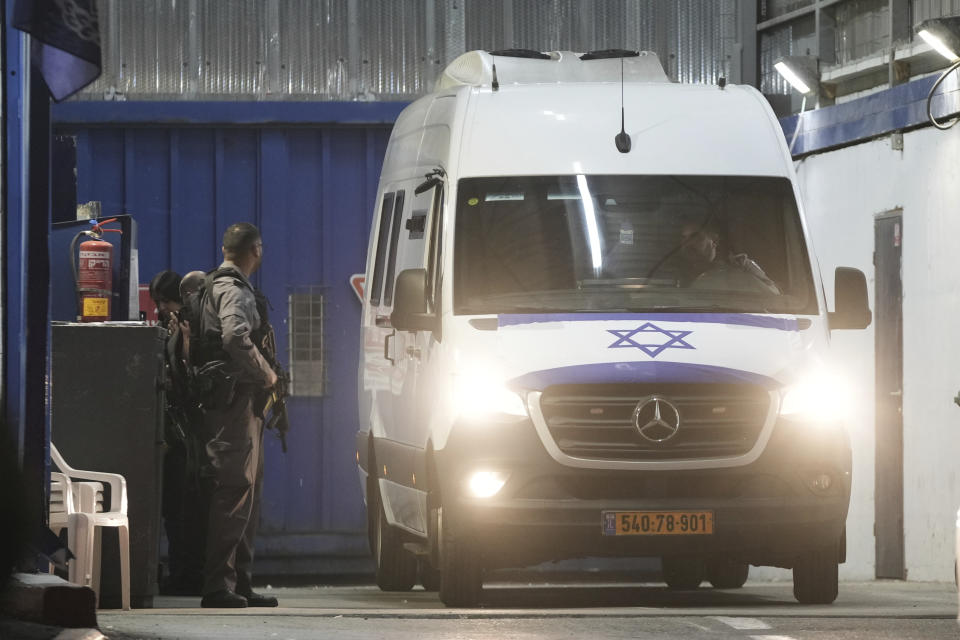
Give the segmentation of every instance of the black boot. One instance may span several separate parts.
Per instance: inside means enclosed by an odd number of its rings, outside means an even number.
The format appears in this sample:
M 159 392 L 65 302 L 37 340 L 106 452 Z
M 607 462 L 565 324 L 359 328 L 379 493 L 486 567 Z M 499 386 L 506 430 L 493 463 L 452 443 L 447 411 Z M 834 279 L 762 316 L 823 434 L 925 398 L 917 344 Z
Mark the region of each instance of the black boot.
M 276 597 L 258 594 L 250 590 L 241 595 L 246 598 L 248 607 L 278 607 L 278 601 Z
M 204 595 L 201 602 L 201 607 L 206 608 L 246 608 L 248 605 L 248 599 L 228 589 L 224 589 L 210 594 Z

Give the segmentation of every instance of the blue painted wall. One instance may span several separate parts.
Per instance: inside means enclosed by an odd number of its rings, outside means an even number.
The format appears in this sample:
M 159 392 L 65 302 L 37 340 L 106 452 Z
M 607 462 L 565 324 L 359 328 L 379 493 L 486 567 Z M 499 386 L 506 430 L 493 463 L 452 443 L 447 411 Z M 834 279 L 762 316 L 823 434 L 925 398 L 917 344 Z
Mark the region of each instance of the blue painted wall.
M 259 557 L 275 570 L 309 572 L 331 567 L 319 557 L 360 557 L 366 555 L 365 518 L 354 458 L 354 438 L 357 427 L 356 388 L 360 305 L 347 280 L 364 269 L 367 236 L 380 169 L 391 124 L 291 126 L 244 125 L 145 126 L 136 122 L 110 125 L 102 122 L 57 123 L 55 131 L 77 136 L 77 202 L 101 201 L 103 216 L 128 212 L 139 222 L 139 281 L 146 284 L 157 271 L 168 267 L 183 273 L 193 269 L 209 269 L 220 263 L 219 242 L 225 227 L 237 221 L 250 221 L 262 230 L 265 258 L 257 280 L 272 302 L 282 361 L 287 360 L 287 296 L 292 287 L 323 286 L 327 305 L 324 336 L 328 391 L 323 398 L 295 397 L 289 402 L 291 429 L 288 454 L 282 454 L 278 441 L 268 436 Z
M 937 76 L 928 76 L 841 104 L 812 110 L 779 119 L 788 144 L 795 138 L 791 154 L 798 156 L 845 146 L 880 136 L 921 126 L 930 126 L 927 114 L 927 98 Z M 948 121 L 960 112 L 960 74 L 953 72 L 941 84 L 931 103 L 931 111 L 938 121 Z

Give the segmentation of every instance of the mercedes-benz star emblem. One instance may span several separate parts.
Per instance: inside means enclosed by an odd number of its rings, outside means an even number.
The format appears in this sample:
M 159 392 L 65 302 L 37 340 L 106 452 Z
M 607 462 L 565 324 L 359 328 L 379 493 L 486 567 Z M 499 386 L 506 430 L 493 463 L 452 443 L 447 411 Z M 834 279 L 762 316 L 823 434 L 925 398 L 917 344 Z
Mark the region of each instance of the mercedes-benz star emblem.
M 652 443 L 658 444 L 666 442 L 675 436 L 679 430 L 680 422 L 679 412 L 675 406 L 663 398 L 656 396 L 651 396 L 640 401 L 636 406 L 633 413 L 633 422 L 640 436 Z

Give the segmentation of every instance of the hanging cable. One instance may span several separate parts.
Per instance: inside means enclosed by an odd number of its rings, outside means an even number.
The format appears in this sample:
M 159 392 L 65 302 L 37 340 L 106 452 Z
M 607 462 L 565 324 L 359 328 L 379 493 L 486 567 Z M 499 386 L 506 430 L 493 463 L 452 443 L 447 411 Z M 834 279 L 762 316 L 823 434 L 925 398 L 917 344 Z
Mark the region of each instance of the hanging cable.
M 943 130 L 947 130 L 956 124 L 960 118 L 955 118 L 948 124 L 944 124 L 937 121 L 932 114 L 932 99 L 938 87 L 951 72 L 960 68 L 960 60 L 957 60 L 943 72 L 933 85 L 930 90 L 927 97 L 926 108 L 927 115 L 931 123 L 937 128 Z

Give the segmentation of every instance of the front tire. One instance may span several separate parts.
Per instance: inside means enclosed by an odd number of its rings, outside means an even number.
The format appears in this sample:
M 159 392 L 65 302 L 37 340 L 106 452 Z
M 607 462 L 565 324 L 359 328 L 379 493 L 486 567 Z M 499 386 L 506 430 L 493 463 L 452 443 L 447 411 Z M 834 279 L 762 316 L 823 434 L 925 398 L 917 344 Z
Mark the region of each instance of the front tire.
M 448 607 L 465 607 L 470 608 L 478 606 L 482 590 L 482 578 L 480 561 L 475 544 L 467 530 L 441 508 L 438 515 L 440 574 L 439 599 Z
M 697 557 L 665 556 L 662 560 L 662 570 L 663 578 L 669 588 L 675 590 L 692 590 L 698 588 L 704 577 L 705 568 L 703 560 Z
M 801 604 L 830 604 L 834 602 L 838 594 L 838 560 L 836 547 L 832 547 L 805 552 L 798 558 L 793 570 L 794 596 Z
M 749 564 L 730 560 L 726 558 L 708 561 L 706 565 L 706 578 L 715 589 L 734 589 L 741 588 L 745 583 L 748 577 L 749 571 Z
M 374 515 L 373 529 L 372 533 L 374 558 L 376 565 L 376 582 L 381 591 L 408 591 L 412 589 L 417 579 L 417 561 L 415 556 L 403 548 L 403 541 L 399 532 L 387 522 L 386 517 L 379 493 L 374 483 L 374 490 L 367 495 L 376 496 L 375 504 L 367 504 Z

